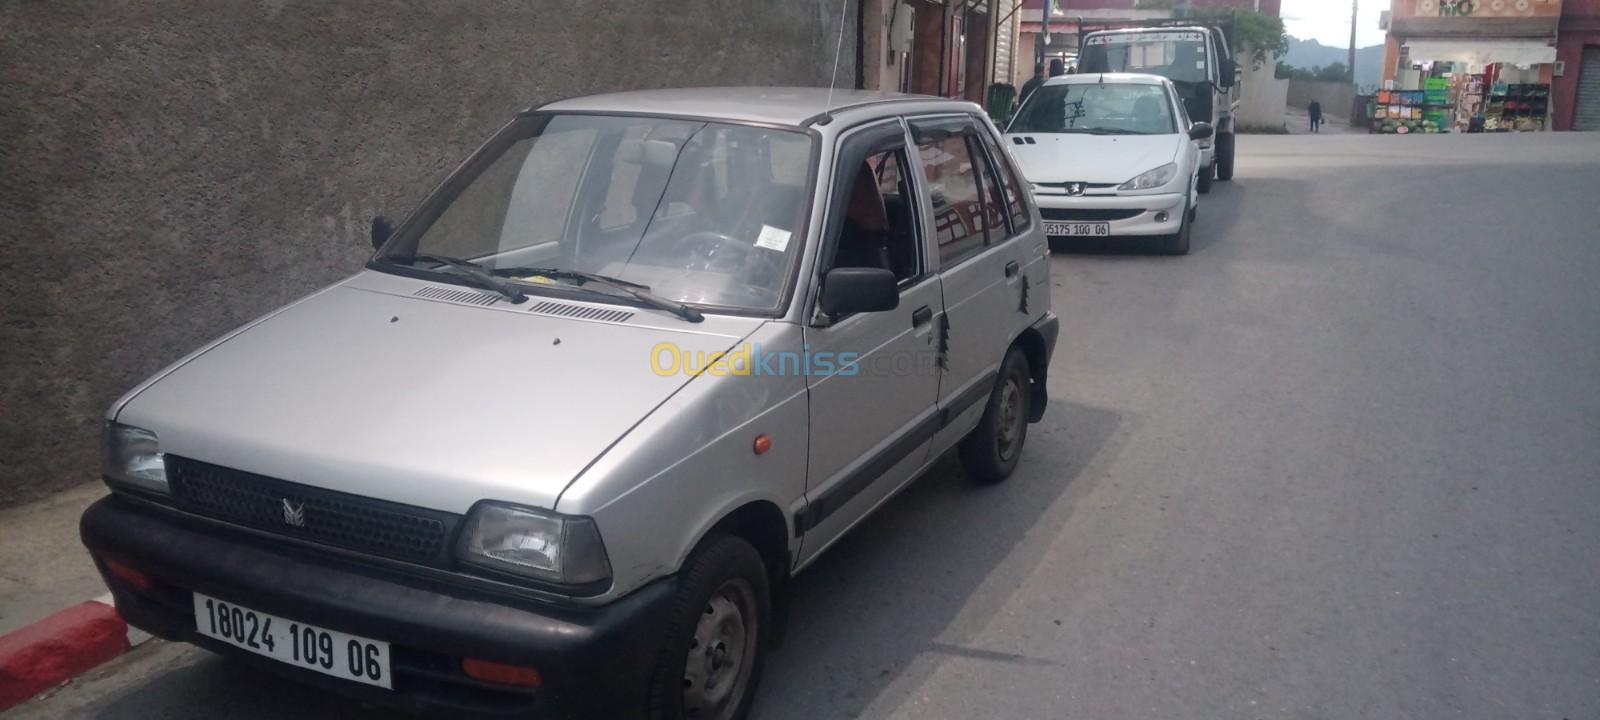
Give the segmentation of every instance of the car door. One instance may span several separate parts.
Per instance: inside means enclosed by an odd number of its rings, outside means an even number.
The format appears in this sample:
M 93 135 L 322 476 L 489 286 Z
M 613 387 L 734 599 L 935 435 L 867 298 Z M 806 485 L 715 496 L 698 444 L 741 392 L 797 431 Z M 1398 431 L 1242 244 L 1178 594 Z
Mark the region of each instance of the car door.
M 1010 230 L 1003 192 L 987 156 L 978 120 L 969 114 L 912 118 L 909 123 L 917 146 L 922 178 L 928 187 L 927 210 L 934 229 L 935 256 L 945 309 L 938 323 L 941 373 L 938 405 L 942 418 L 931 450 L 939 453 L 953 444 L 977 423 L 1021 313 L 1024 256 L 1020 244 Z
M 886 265 L 896 273 L 899 296 L 898 307 L 888 311 L 827 318 L 816 306 L 816 292 L 810 300 L 814 311 L 803 337 L 814 368 L 824 359 L 838 368 L 832 373 L 808 372 L 810 431 L 807 506 L 797 519 L 797 529 L 804 533 L 800 562 L 807 562 L 922 468 L 937 420 L 936 403 L 939 375 L 936 365 L 935 321 L 942 309 L 938 278 L 928 269 L 911 148 L 903 124 L 897 118 L 851 130 L 838 143 L 824 233 L 816 266 L 818 288 L 829 268 Z M 858 222 L 846 218 L 868 203 L 856 202 L 857 184 L 869 185 L 882 201 L 887 230 L 885 252 L 861 251 Z

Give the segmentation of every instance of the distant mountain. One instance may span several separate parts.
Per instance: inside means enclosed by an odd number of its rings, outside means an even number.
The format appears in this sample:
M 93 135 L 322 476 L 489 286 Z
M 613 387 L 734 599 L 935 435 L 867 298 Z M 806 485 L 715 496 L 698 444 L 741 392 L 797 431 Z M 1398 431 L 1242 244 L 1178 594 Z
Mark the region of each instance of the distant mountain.
M 1315 39 L 1301 40 L 1291 36 L 1287 53 L 1279 59 L 1296 68 L 1310 69 L 1327 66 L 1335 62 L 1348 63 L 1348 48 L 1324 46 Z M 1358 85 L 1364 87 L 1376 87 L 1380 81 L 1385 49 L 1381 44 L 1356 50 L 1356 80 Z

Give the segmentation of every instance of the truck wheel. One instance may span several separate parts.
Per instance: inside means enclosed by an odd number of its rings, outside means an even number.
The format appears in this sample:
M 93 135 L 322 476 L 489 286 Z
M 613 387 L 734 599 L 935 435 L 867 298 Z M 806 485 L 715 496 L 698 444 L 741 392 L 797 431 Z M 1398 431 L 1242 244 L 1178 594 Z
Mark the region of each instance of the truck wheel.
M 1213 164 L 1205 167 L 1199 171 L 1196 186 L 1197 191 L 1202 194 L 1206 194 L 1210 192 L 1216 167 L 1215 160 Z
M 1009 476 L 1017 465 L 1026 439 L 1029 411 L 1031 377 L 1027 359 L 1020 349 L 1014 346 L 1008 350 L 978 426 L 959 444 L 959 454 L 966 471 L 976 480 L 986 483 L 997 483 Z
M 650 689 L 648 717 L 652 720 L 742 720 L 748 714 L 761 673 L 770 634 L 771 602 L 767 572 L 760 555 L 746 540 L 728 535 L 714 535 L 692 554 L 682 570 L 673 608 L 666 624 L 667 634 L 655 666 Z
M 1217 135 L 1216 148 L 1216 176 L 1218 181 L 1231 181 L 1234 175 L 1234 167 L 1236 140 L 1236 134 L 1231 132 Z

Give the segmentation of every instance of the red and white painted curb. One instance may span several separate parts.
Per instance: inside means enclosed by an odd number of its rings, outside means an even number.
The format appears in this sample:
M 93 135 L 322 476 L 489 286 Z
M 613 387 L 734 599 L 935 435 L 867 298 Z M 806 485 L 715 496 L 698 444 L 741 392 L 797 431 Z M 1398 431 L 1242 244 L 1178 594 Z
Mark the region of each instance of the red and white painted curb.
M 0 636 L 0 712 L 13 707 L 43 692 L 54 688 L 148 640 L 150 635 L 128 625 L 116 611 L 112 597 L 109 593 L 92 600 L 75 605 L 32 624 Z

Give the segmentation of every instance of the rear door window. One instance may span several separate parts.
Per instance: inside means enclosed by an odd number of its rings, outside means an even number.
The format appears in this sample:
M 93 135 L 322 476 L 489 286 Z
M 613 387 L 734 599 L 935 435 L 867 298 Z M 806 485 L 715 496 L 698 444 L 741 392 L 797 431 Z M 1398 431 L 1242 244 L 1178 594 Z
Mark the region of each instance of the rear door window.
M 1012 234 L 1016 234 L 1026 230 L 1029 225 L 1029 215 L 1017 176 L 1004 150 L 989 132 L 980 129 L 979 135 L 993 165 L 994 172 L 998 175 Z
M 983 155 L 974 151 L 977 140 L 968 121 L 956 118 L 912 122 L 933 213 L 933 225 L 941 268 L 948 268 L 982 251 L 989 243 L 988 229 L 999 217 L 985 200 L 979 175 L 983 168 L 976 160 Z

